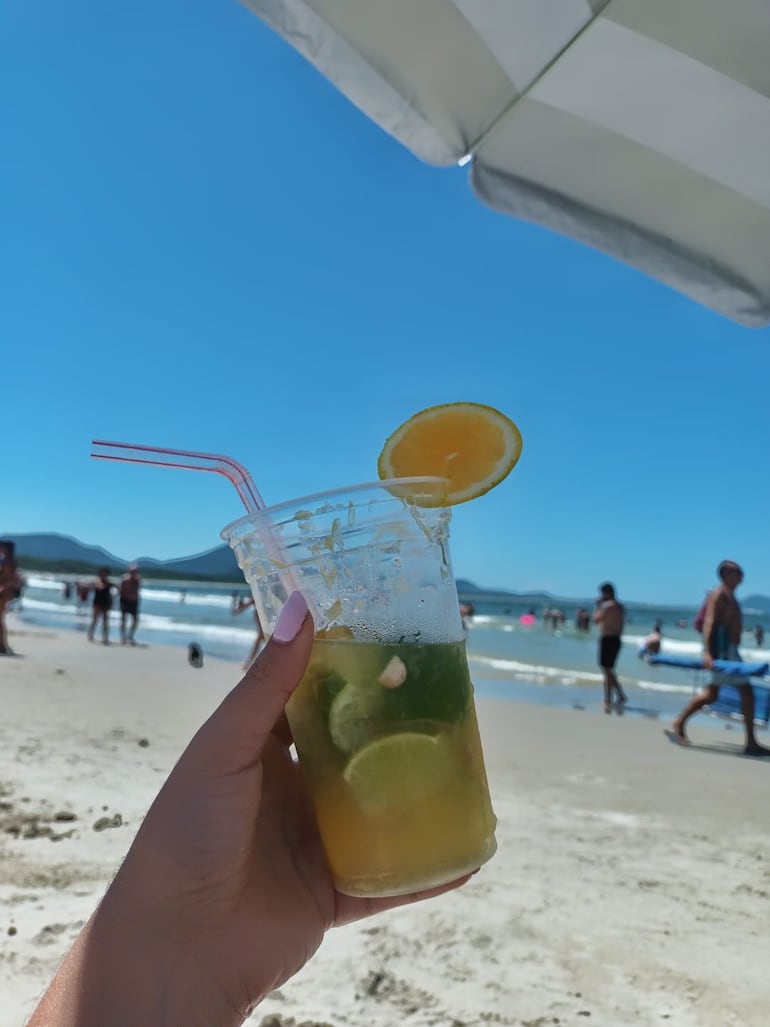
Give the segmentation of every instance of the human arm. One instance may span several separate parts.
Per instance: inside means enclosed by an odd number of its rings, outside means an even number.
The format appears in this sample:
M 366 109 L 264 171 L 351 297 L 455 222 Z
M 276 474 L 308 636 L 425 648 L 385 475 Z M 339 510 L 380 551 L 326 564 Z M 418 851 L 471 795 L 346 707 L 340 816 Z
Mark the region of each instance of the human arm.
M 245 598 L 241 597 L 237 599 L 232 608 L 232 613 L 237 615 L 247 608 L 254 606 L 254 600 L 252 595 Z
M 0 579 L 0 603 L 4 606 L 8 604 L 17 597 L 23 585 L 24 580 L 15 568 L 9 568 Z
M 328 928 L 449 890 L 468 879 L 422 893 L 382 899 L 352 898 L 334 889 L 297 764 L 292 759 L 283 707 L 303 674 L 312 646 L 313 624 L 301 597 L 296 592 L 286 605 L 266 648 L 189 744 L 152 805 L 121 868 L 42 999 L 28 1027 L 134 1027 L 138 1024 L 167 1027 L 237 1027 L 267 993 L 281 985 L 314 954 Z

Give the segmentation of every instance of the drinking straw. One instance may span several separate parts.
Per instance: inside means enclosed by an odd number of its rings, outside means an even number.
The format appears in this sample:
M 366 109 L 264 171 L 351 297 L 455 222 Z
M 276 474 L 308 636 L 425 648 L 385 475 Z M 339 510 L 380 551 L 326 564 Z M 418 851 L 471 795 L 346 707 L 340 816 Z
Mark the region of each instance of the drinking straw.
M 249 472 L 240 463 L 225 455 L 182 450 L 101 440 L 92 440 L 92 451 L 90 455 L 94 458 L 216 473 L 223 475 L 234 485 L 248 513 L 257 514 L 267 507 Z M 257 529 L 271 558 L 278 568 L 287 596 L 300 587 L 279 541 L 259 517 L 256 522 Z
M 224 455 L 99 440 L 92 440 L 92 451 L 90 455 L 95 458 L 217 473 L 222 474 L 234 485 L 248 513 L 254 514 L 266 508 L 266 504 L 248 471 L 237 461 Z

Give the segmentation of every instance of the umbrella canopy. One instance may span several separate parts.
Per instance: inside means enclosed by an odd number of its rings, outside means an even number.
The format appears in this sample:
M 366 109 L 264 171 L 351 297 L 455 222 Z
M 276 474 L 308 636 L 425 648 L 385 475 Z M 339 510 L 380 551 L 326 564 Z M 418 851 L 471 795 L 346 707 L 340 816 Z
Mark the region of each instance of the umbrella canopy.
M 494 209 L 538 223 L 607 252 L 739 322 L 755 326 L 770 321 L 770 9 L 768 0 L 244 0 L 245 4 L 307 58 L 367 115 L 423 160 L 441 166 L 471 161 L 471 184 L 478 197 Z

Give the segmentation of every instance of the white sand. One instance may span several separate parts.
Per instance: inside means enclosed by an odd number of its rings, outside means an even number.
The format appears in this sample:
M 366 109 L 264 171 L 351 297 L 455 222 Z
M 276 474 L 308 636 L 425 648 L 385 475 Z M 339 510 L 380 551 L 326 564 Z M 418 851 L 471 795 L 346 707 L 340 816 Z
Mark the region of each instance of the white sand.
M 590 1024 L 596 1027 L 734 1027 L 767 1023 L 770 994 L 770 762 L 740 757 L 741 735 L 693 721 L 691 749 L 673 747 L 655 722 L 485 700 L 478 706 L 498 824 L 499 853 L 462 891 L 330 933 L 319 953 L 301 973 L 261 1005 L 250 1023 L 360 1027 Z M 201 670 L 189 668 L 184 650 L 90 646 L 80 634 L 23 631 L 11 620 L 11 645 L 25 656 L 0 660 L 3 717 L 0 726 L 0 1021 L 3 1027 L 21 1027 L 60 959 L 114 872 L 157 789 L 194 730 L 238 678 L 238 666 L 206 659 Z

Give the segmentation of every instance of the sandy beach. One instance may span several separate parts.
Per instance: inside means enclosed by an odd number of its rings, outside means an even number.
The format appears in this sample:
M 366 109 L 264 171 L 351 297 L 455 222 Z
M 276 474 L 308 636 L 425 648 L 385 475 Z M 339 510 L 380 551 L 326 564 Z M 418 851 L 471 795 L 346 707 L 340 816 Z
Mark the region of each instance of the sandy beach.
M 596 1027 L 734 1027 L 767 1022 L 770 894 L 770 761 L 740 756 L 742 733 L 693 720 L 689 749 L 669 744 L 658 721 L 603 715 L 597 710 L 564 710 L 484 699 L 479 714 L 494 804 L 499 819 L 497 855 L 461 891 L 330 933 L 316 957 L 299 975 L 266 999 L 249 1022 L 266 1027 L 437 1027 L 589 1025 Z M 19 656 L 0 661 L 4 715 L 0 724 L 0 1024 L 21 1027 L 59 961 L 111 878 L 161 783 L 192 734 L 237 679 L 238 666 L 206 657 L 200 670 L 189 667 L 184 649 L 89 645 L 80 634 L 26 628 L 10 617 L 10 643 Z

